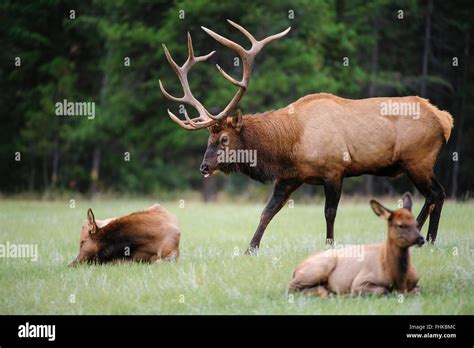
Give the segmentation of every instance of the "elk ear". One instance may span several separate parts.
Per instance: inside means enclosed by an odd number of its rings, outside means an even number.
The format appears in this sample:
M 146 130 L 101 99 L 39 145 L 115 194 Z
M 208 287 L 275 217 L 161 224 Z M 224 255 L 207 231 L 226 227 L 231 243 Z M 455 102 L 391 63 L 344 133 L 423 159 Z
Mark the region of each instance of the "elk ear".
M 91 209 L 89 208 L 87 212 L 87 216 L 90 227 L 91 225 L 91 229 L 89 232 L 91 235 L 96 233 L 98 229 L 98 227 L 95 220 L 95 217 Z
M 236 132 L 239 132 L 242 126 L 243 120 L 242 113 L 240 109 L 237 109 L 236 113 L 233 115 L 232 120 L 232 125 Z
M 403 207 L 411 212 L 412 206 L 412 198 L 410 193 L 408 192 L 406 192 L 402 197 Z
M 390 217 L 392 213 L 393 212 L 386 208 L 378 202 L 374 200 L 371 200 L 370 203 L 371 206 L 376 215 L 386 220 L 388 220 Z

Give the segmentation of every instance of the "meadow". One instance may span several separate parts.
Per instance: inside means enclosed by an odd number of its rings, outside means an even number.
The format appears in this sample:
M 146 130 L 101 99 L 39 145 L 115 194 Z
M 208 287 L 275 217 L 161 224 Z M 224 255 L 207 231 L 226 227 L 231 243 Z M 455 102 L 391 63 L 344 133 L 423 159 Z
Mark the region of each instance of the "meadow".
M 176 262 L 156 264 L 134 264 L 67 267 L 79 251 L 79 233 L 88 207 L 93 208 L 96 218 L 102 219 L 142 209 L 155 202 L 150 200 L 118 200 L 77 201 L 74 209 L 70 208 L 69 201 L 4 200 L 0 201 L 0 243 L 38 244 L 38 257 L 36 263 L 28 259 L 0 258 L 0 314 L 277 314 L 474 314 L 474 265 L 472 252 L 474 203 L 459 203 L 447 201 L 442 215 L 437 244 L 412 249 L 413 261 L 420 274 L 421 294 L 404 298 L 394 294 L 386 297 L 350 297 L 310 298 L 302 296 L 287 297 L 286 288 L 296 265 L 307 256 L 325 246 L 325 224 L 322 204 L 294 202 L 294 207 L 287 206 L 274 218 L 263 237 L 262 246 L 257 256 L 245 256 L 244 252 L 258 223 L 263 204 L 237 203 L 210 204 L 172 201 L 158 202 L 177 216 L 181 229 L 181 255 Z M 367 202 L 346 200 L 343 196 L 336 221 L 335 238 L 339 245 L 367 243 L 384 240 L 387 229 L 386 222 L 374 215 Z M 390 208 L 396 207 L 396 199 L 382 199 L 382 203 Z M 415 201 L 414 212 L 419 212 L 422 201 Z M 427 224 L 421 233 L 426 236 Z

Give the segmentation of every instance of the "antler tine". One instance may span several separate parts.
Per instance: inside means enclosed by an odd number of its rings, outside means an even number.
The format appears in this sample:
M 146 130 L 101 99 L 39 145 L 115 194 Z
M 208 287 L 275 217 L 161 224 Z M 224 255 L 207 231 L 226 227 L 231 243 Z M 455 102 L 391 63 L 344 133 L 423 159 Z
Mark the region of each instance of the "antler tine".
M 207 120 L 203 120 L 201 116 L 191 119 L 187 113 L 186 109 L 184 109 L 184 114 L 188 124 L 190 125 L 196 129 L 206 128 L 210 126 L 215 123 L 215 120 L 208 118 Z M 202 122 L 197 122 L 197 121 L 201 121 Z
M 168 61 L 172 68 L 177 74 L 180 72 L 180 68 L 178 64 L 174 61 L 167 48 L 165 44 L 163 42 L 162 46 L 165 53 L 165 55 Z
M 200 27 L 209 35 L 217 41 L 225 46 L 229 47 L 235 51 L 245 51 L 243 47 L 236 43 L 226 38 L 203 26 Z
M 194 54 L 194 51 L 192 43 L 192 38 L 190 33 L 189 32 L 187 33 L 188 39 L 188 61 L 191 61 L 193 65 L 196 61 L 197 62 L 205 61 L 213 55 L 215 54 L 215 51 L 213 51 L 206 55 L 202 56 L 197 56 L 197 58 Z
M 209 115 L 209 117 L 215 120 L 218 120 L 226 116 L 238 103 L 247 89 L 255 58 L 264 46 L 273 41 L 286 35 L 291 29 L 291 27 L 280 33 L 268 37 L 259 41 L 243 27 L 236 23 L 228 19 L 229 24 L 236 28 L 246 36 L 250 40 L 252 44 L 251 48 L 248 51 L 238 44 L 224 37 L 205 27 L 201 27 L 204 31 L 217 41 L 225 46 L 230 48 L 236 52 L 241 58 L 243 65 L 243 75 L 241 80 L 239 81 L 232 77 L 216 64 L 216 66 L 220 73 L 229 81 L 233 84 L 239 87 L 239 89 L 234 96 L 231 101 L 223 111 L 217 115 Z
M 191 131 L 199 129 L 188 125 L 180 119 L 175 115 L 168 109 L 167 111 L 170 118 L 176 123 L 183 128 L 187 130 L 191 130 Z
M 220 66 L 216 64 L 218 70 L 224 77 L 233 84 L 239 87 L 239 89 L 224 110 L 217 115 L 210 114 L 205 108 L 193 95 L 190 89 L 187 75 L 192 66 L 198 62 L 205 61 L 215 53 L 215 50 L 204 56 L 195 56 L 190 33 L 187 33 L 188 57 L 185 63 L 181 67 L 174 61 L 169 52 L 165 44 L 162 45 L 167 59 L 172 68 L 175 72 L 182 86 L 184 94 L 181 98 L 175 97 L 168 93 L 165 89 L 160 79 L 159 82 L 160 88 L 165 97 L 173 101 L 187 104 L 193 107 L 199 112 L 199 116 L 194 118 L 190 118 L 185 108 L 184 111 L 185 121 L 179 118 L 168 109 L 168 113 L 171 119 L 183 128 L 190 130 L 195 130 L 208 127 L 225 118 L 238 103 L 245 93 L 248 85 L 255 57 L 265 45 L 285 35 L 290 31 L 291 27 L 280 33 L 268 37 L 258 42 L 245 28 L 234 22 L 228 19 L 229 24 L 236 28 L 250 40 L 252 45 L 249 50 L 205 27 L 201 27 L 204 31 L 217 41 L 227 47 L 235 51 L 241 58 L 243 65 L 243 75 L 241 81 L 239 81 L 227 74 Z
M 213 51 L 208 54 L 203 56 L 194 57 L 195 62 L 198 62 L 205 61 L 213 55 L 214 55 L 216 51 Z
M 167 92 L 164 87 L 161 81 L 162 80 L 159 80 L 159 84 L 161 92 L 163 93 L 165 97 L 173 101 L 177 102 L 181 102 L 183 101 L 183 97 L 179 98 L 180 97 L 175 97 Z
M 175 72 L 178 76 L 178 78 L 181 74 L 181 69 L 178 65 L 173 59 L 168 50 L 165 44 L 162 44 L 163 49 L 165 53 L 165 55 L 170 65 Z M 183 102 L 185 97 L 186 96 L 180 97 L 182 98 L 172 96 L 171 94 L 166 91 L 160 79 L 159 82 L 160 89 L 166 98 L 176 102 Z
M 227 22 L 231 25 L 237 29 L 247 37 L 251 42 L 253 44 L 257 42 L 253 35 L 244 28 L 238 24 L 229 19 L 227 19 Z
M 208 120 L 204 122 L 194 122 L 201 120 L 201 117 L 197 117 L 193 119 L 189 119 L 189 115 L 188 117 L 186 110 L 185 113 L 185 117 L 190 121 L 183 121 L 168 109 L 167 111 L 169 116 L 172 120 L 183 128 L 187 129 L 192 131 L 202 129 L 200 128 L 205 128 L 211 125 L 216 122 L 213 120 Z
M 219 71 L 224 77 L 225 78 L 233 84 L 237 86 L 242 88 L 246 88 L 241 82 L 235 79 L 228 74 L 217 64 L 216 65 L 216 66 Z
M 194 122 L 194 120 L 190 118 L 185 108 L 184 109 L 184 114 L 185 118 L 190 126 L 191 126 L 196 129 L 198 128 L 198 126 L 196 122 Z M 199 115 L 198 120 L 200 117 Z
M 266 38 L 259 41 L 262 45 L 262 48 L 269 43 L 284 36 L 291 30 L 291 26 L 285 30 L 280 33 L 272 35 Z
M 194 60 L 194 52 L 192 42 L 192 38 L 188 30 L 187 35 L 188 53 L 188 61 L 191 60 L 191 61 Z
M 185 63 L 180 67 L 173 59 L 166 46 L 163 44 L 165 55 L 172 68 L 175 72 L 182 86 L 184 94 L 182 98 L 175 97 L 166 91 L 160 79 L 159 82 L 160 88 L 165 97 L 173 101 L 185 103 L 194 107 L 199 111 L 199 117 L 191 119 L 185 110 L 184 114 L 186 121 L 182 120 L 169 110 L 168 113 L 171 119 L 182 127 L 188 130 L 194 130 L 206 127 L 211 124 L 216 122 L 209 117 L 209 113 L 198 100 L 194 98 L 190 89 L 187 75 L 189 71 L 195 63 L 207 60 L 210 57 L 216 52 L 213 51 L 206 55 L 197 57 L 194 55 L 194 51 L 192 43 L 192 38 L 189 31 L 187 35 L 188 53 L 188 57 Z

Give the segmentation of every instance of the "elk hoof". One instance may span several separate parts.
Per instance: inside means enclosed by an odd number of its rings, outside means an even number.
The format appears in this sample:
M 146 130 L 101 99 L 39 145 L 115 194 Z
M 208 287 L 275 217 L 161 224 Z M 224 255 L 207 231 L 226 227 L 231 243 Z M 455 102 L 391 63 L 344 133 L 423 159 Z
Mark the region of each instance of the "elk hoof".
M 334 244 L 334 239 L 332 238 L 327 238 L 326 241 L 326 245 L 329 246 L 333 246 Z
M 257 255 L 258 251 L 258 247 L 256 246 L 249 246 L 246 251 L 245 254 L 245 255 L 252 256 Z
M 421 288 L 419 286 L 415 286 L 415 287 L 407 293 L 410 295 L 416 295 L 421 294 Z

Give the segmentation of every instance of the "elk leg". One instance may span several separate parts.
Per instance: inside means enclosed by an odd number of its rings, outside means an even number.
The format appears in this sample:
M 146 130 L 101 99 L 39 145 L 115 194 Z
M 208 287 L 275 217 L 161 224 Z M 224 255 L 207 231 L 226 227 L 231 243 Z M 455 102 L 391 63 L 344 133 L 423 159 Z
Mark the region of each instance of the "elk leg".
M 418 226 L 419 230 L 421 230 L 426 220 L 430 214 L 430 210 L 434 208 L 431 207 L 435 204 L 435 193 L 432 188 L 432 183 L 434 176 L 430 176 L 428 179 L 424 178 L 419 178 L 409 173 L 408 174 L 409 177 L 414 184 L 418 191 L 424 196 L 425 200 L 424 204 L 417 218 Z
M 417 285 L 420 277 L 418 273 L 413 265 L 412 264 L 408 270 L 407 281 L 407 290 L 410 292 L 414 289 L 419 287 Z
M 321 297 L 328 297 L 330 293 L 326 287 L 321 285 L 317 285 L 319 286 L 316 286 L 302 290 L 303 294 L 308 295 L 316 296 Z
M 381 295 L 388 294 L 388 289 L 383 286 L 378 285 L 373 283 L 368 282 L 366 283 L 358 285 L 360 286 L 355 287 L 351 290 L 351 294 L 352 296 L 356 295 L 358 296 L 368 294 L 372 294 Z
M 247 255 L 253 254 L 259 247 L 261 239 L 267 226 L 271 220 L 276 214 L 284 205 L 287 201 L 290 196 L 297 188 L 301 186 L 301 182 L 276 180 L 272 194 L 261 215 L 260 222 L 256 231 L 246 252 Z
M 432 185 L 432 189 L 434 193 L 434 207 L 431 213 L 429 223 L 428 231 L 426 239 L 432 243 L 436 240 L 437 234 L 441 212 L 444 202 L 446 195 L 444 189 L 435 177 L 433 177 Z
M 416 187 L 425 198 L 425 202 L 422 209 L 417 218 L 420 231 L 428 216 L 430 216 L 429 226 L 426 239 L 433 243 L 436 239 L 440 216 L 445 197 L 445 191 L 432 172 L 428 178 L 420 178 L 411 174 L 409 174 L 410 179 L 412 180 Z
M 332 244 L 334 240 L 334 222 L 336 217 L 337 209 L 341 194 L 342 184 L 342 178 L 341 180 L 324 181 L 325 201 L 325 206 L 326 232 L 326 244 Z

